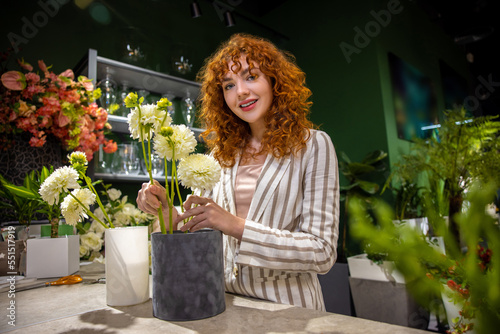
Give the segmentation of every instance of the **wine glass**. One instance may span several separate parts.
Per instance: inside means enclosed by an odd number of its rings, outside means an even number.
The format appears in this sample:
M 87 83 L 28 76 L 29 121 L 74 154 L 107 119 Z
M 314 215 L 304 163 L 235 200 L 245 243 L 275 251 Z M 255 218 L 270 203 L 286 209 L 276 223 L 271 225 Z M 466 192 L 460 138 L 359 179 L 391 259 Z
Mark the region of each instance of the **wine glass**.
M 101 89 L 101 97 L 99 98 L 100 106 L 107 110 L 111 114 L 113 110 L 113 105 L 116 104 L 116 94 L 117 86 L 116 82 L 112 78 L 112 70 L 108 67 L 106 67 L 106 73 L 105 78 L 98 83 L 97 87 Z
M 121 87 L 119 91 L 118 96 L 119 109 L 117 114 L 121 116 L 126 116 L 128 113 L 128 109 L 125 104 L 125 99 L 127 96 L 131 91 L 130 86 L 128 81 L 125 80 L 121 82 Z
M 187 90 L 186 95 L 186 96 L 182 102 L 182 112 L 184 119 L 185 122 L 188 127 L 192 127 L 194 122 L 195 112 L 195 108 L 194 101 L 190 98 L 190 94 Z

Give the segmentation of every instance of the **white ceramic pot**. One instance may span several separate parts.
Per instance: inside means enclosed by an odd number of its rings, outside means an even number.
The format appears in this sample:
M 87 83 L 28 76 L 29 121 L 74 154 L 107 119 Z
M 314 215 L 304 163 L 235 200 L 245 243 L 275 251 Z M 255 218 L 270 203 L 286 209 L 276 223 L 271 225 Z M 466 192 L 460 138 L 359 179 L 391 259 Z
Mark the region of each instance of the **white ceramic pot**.
M 144 302 L 149 299 L 150 295 L 149 290 L 149 261 L 148 230 L 147 226 L 130 226 L 105 229 L 105 257 L 106 279 L 106 303 L 111 306 L 122 306 L 138 304 Z

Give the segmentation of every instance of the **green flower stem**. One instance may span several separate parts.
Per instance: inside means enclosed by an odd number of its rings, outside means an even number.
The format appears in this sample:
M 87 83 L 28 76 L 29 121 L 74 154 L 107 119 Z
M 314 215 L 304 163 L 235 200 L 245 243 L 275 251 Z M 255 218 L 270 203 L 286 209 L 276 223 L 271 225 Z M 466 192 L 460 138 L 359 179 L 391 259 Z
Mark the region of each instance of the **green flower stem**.
M 151 138 L 149 130 L 148 132 L 148 150 L 146 166 L 150 179 L 151 184 L 153 184 L 154 183 L 152 174 L 152 170 L 151 151 Z M 146 161 L 146 156 L 145 159 Z
M 173 205 L 171 202 L 169 205 L 169 230 L 170 234 L 173 234 Z
M 165 181 L 165 191 L 169 209 L 169 231 L 171 235 L 173 233 L 172 212 L 173 203 L 173 199 L 169 194 L 169 184 L 167 179 Z M 165 176 L 167 177 L 168 175 L 168 169 L 167 160 L 165 156 L 164 160 Z M 162 232 L 162 233 L 166 234 L 166 230 L 164 225 L 163 223 Z
M 146 153 L 146 149 L 144 143 L 144 126 L 141 121 L 142 115 L 140 104 L 137 105 L 137 106 L 139 114 L 138 118 L 139 128 L 139 132 L 140 140 L 142 145 L 142 149 L 146 168 L 149 174 L 151 184 L 154 184 L 152 176 L 151 167 L 151 160 L 148 159 L 148 154 Z M 149 138 L 148 139 L 148 151 L 150 157 L 150 151 L 150 138 Z M 148 137 L 149 137 L 149 132 L 148 130 Z
M 108 215 L 104 207 L 96 190 L 93 186 L 91 180 L 84 173 L 80 172 L 80 175 L 85 181 L 90 190 L 96 195 L 96 200 L 99 206 L 103 212 L 107 221 L 109 222 L 109 226 L 113 228 L 115 227 Z M 82 203 L 77 200 L 82 206 L 84 205 Z M 101 222 L 101 224 L 105 225 L 105 224 Z M 73 197 L 76 199 L 74 196 Z
M 173 164 L 172 170 L 173 168 L 173 173 L 172 173 L 175 178 L 175 183 L 177 192 L 179 199 L 182 212 L 184 212 L 183 205 L 183 200 L 180 192 L 178 179 L 176 167 L 176 164 Z
M 73 197 L 82 207 L 89 216 L 98 222 L 107 229 L 111 227 L 112 228 L 114 228 L 114 226 L 110 221 L 110 224 L 112 225 L 108 226 L 93 214 L 90 209 L 86 208 L 84 204 L 77 198 L 71 193 L 68 194 Z M 102 210 L 102 211 L 106 214 L 104 210 Z M 100 208 L 102 209 L 102 207 Z
M 158 209 L 158 215 L 160 222 L 160 226 L 161 232 L 162 234 L 166 234 L 166 230 L 164 222 L 163 214 L 162 209 L 162 205 L 160 201 L 160 207 Z

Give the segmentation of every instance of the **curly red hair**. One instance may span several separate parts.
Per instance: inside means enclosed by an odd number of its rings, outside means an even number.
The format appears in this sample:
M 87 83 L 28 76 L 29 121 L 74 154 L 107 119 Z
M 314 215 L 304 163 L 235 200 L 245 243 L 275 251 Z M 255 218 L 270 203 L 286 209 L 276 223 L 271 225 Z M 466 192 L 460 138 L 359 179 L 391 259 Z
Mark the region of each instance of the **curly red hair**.
M 245 55 L 251 72 L 254 67 L 253 61 L 258 65 L 260 70 L 271 79 L 274 97 L 270 110 L 264 115 L 267 126 L 261 145 L 261 153 L 269 153 L 278 158 L 294 154 L 305 146 L 310 134 L 309 129 L 314 127 L 313 123 L 308 119 L 312 102 L 308 101 L 312 93 L 305 85 L 305 73 L 296 65 L 294 56 L 284 51 L 280 50 L 270 42 L 264 39 L 245 34 L 235 34 L 218 48 L 214 54 L 206 60 L 196 79 L 202 83 L 200 102 L 201 107 L 199 113 L 206 130 L 202 133 L 202 137 L 212 151 L 216 159 L 225 167 L 233 167 L 237 156 L 243 152 L 250 139 L 250 128 L 247 122 L 243 121 L 232 112 L 225 102 L 222 87 L 222 79 L 229 70 L 228 64 L 231 60 L 234 64 L 231 70 L 236 73 L 242 68 L 239 59 Z

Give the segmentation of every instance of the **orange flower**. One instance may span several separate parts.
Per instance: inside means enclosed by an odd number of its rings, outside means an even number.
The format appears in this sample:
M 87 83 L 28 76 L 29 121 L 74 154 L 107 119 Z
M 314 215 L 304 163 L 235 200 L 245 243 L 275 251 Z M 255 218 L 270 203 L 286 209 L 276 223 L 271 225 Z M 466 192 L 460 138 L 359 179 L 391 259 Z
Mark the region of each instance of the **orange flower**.
M 107 153 L 112 153 L 116 151 L 117 149 L 117 143 L 112 140 L 108 140 L 105 144 L 103 148 L 103 150 Z

